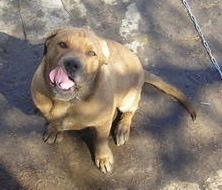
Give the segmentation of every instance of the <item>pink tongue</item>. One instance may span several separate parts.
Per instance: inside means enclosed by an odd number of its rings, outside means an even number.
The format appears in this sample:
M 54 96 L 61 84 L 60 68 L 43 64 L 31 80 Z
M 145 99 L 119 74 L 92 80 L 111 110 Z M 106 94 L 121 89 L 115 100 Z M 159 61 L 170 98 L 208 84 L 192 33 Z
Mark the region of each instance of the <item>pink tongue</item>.
M 57 67 L 50 72 L 49 77 L 52 83 L 57 85 L 60 89 L 67 90 L 74 86 L 76 84 L 71 80 L 70 80 L 68 76 L 63 70 L 61 67 Z

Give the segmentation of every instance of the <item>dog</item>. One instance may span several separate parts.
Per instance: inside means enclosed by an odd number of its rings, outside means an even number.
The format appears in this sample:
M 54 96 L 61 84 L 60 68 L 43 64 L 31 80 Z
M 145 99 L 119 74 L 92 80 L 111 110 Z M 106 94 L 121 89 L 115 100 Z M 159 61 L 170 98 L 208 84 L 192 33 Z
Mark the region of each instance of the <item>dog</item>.
M 150 84 L 176 99 L 181 103 L 195 121 L 196 116 L 195 110 L 181 91 L 167 83 L 157 76 L 143 69 L 142 65 L 136 55 L 122 45 L 117 42 L 99 37 L 92 32 L 81 28 L 66 27 L 55 30 L 46 38 L 44 46 L 44 55 L 41 63 L 38 67 L 34 74 L 31 85 L 31 93 L 34 104 L 41 113 L 48 123 L 48 127 L 43 136 L 43 140 L 49 144 L 62 141 L 62 132 L 68 130 L 80 130 L 86 128 L 92 128 L 94 132 L 95 136 L 93 140 L 94 146 L 94 160 L 96 165 L 102 172 L 107 173 L 111 171 L 113 167 L 114 160 L 112 152 L 108 144 L 108 138 L 110 134 L 111 127 L 117 111 L 120 113 L 119 121 L 114 131 L 114 137 L 115 143 L 119 146 L 125 144 L 129 138 L 131 120 L 137 109 L 141 96 L 142 87 L 144 83 Z

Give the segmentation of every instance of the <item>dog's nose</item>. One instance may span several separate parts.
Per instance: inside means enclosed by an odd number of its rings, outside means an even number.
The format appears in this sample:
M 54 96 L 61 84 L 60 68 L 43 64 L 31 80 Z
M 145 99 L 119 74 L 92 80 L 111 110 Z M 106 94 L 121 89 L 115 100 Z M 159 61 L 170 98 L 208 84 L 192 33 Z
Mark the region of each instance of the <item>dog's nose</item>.
M 71 74 L 71 75 L 76 73 L 77 72 L 81 69 L 81 64 L 79 60 L 72 58 L 68 58 L 70 59 L 66 59 L 64 62 L 64 66 L 66 71 Z

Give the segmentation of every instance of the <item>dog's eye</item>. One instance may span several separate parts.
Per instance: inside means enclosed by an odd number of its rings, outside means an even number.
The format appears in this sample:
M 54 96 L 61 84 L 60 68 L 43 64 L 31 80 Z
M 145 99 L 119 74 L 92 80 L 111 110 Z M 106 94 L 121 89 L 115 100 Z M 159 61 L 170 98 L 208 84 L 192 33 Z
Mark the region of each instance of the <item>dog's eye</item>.
M 66 43 L 64 42 L 59 42 L 58 45 L 61 46 L 59 47 L 64 49 L 68 47 Z
M 93 51 L 89 51 L 88 53 L 87 51 L 87 56 L 94 57 L 92 56 L 97 56 L 97 54 Z

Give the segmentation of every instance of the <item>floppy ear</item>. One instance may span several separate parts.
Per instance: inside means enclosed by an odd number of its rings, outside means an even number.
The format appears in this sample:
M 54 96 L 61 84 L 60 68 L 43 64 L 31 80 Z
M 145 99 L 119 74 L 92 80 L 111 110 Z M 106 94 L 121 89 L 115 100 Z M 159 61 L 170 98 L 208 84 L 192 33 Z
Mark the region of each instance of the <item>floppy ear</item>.
M 104 56 L 104 63 L 107 64 L 108 64 L 108 61 L 110 56 L 110 52 L 107 42 L 104 40 L 102 40 L 101 44 L 101 48 L 103 56 Z
M 47 52 L 47 47 L 51 39 L 56 36 L 58 32 L 62 30 L 64 28 L 59 28 L 61 29 L 57 29 L 52 32 L 46 39 L 44 43 L 44 49 L 43 54 L 44 56 Z

